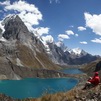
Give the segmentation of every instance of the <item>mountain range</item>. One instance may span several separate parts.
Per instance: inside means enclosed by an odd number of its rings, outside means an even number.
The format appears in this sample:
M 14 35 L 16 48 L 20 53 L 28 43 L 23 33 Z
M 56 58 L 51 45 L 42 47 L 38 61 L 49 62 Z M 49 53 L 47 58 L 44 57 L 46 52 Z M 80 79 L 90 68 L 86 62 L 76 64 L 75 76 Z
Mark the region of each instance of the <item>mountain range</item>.
M 49 49 L 48 53 L 52 61 L 56 64 L 69 65 L 67 64 L 72 65 L 80 65 L 84 64 L 89 63 L 92 61 L 96 60 L 97 59 L 101 57 L 99 56 L 94 56 L 90 54 L 79 48 L 71 49 L 70 49 L 67 47 L 65 47 L 64 43 L 60 41 L 61 42 L 53 43 L 47 43 L 48 45 L 48 49 L 49 47 L 48 51 Z
M 70 49 L 64 45 L 64 43 L 60 41 L 58 42 L 47 42 L 44 44 L 42 39 L 37 36 L 35 32 L 30 32 L 27 27 L 18 15 L 13 15 L 3 19 L 3 21 L 1 23 L 2 27 L 0 29 L 0 68 L 0 77 L 5 77 L 5 76 L 10 79 L 11 78 L 16 78 L 20 76 L 19 73 L 20 72 L 25 70 L 27 73 L 26 69 L 27 70 L 31 71 L 31 68 L 36 69 L 49 69 L 49 70 L 53 69 L 53 70 L 62 68 L 61 67 L 61 65 L 80 65 L 88 63 L 97 59 L 101 57 L 99 56 L 94 56 L 78 48 L 74 49 Z

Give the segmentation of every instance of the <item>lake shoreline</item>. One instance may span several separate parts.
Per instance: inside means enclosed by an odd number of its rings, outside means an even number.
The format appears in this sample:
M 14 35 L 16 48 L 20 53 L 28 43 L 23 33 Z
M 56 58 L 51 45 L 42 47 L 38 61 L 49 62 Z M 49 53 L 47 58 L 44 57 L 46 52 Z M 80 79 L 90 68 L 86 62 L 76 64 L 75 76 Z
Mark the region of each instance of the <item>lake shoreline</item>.
M 74 78 L 65 77 L 63 78 L 49 78 L 45 79 L 39 78 L 28 78 L 18 81 L 11 80 L 9 81 L 10 80 L 2 81 L 0 84 L 0 92 L 8 95 L 14 98 L 19 99 L 21 99 L 30 98 L 27 96 L 31 96 L 33 98 L 37 98 L 35 99 L 42 97 L 43 94 L 55 94 L 55 93 L 67 91 L 75 87 L 76 84 L 77 86 L 78 80 Z M 15 91 L 20 91 L 19 93 Z M 17 87 L 13 87 L 13 85 L 15 86 Z M 29 94 L 28 92 L 30 92 L 30 95 Z M 5 88 L 6 90 L 6 91 L 4 90 Z M 38 94 L 38 95 L 35 94 L 39 93 Z M 68 83 L 68 87 L 67 85 Z M 19 86 L 17 86 L 18 84 Z M 20 90 L 19 88 L 20 87 Z M 15 93 L 12 93 L 13 92 Z
M 65 73 L 57 72 L 56 70 L 55 72 L 53 70 L 51 70 L 51 73 L 53 73 L 53 72 L 56 73 L 57 75 L 55 75 L 55 77 L 50 78 L 53 79 L 56 78 L 57 80 L 58 78 L 75 78 L 79 82 L 75 85 L 75 87 L 73 87 L 73 89 L 70 90 L 70 91 L 74 89 L 74 88 L 78 88 L 78 87 L 82 86 L 82 81 L 84 81 L 85 78 L 84 77 L 85 77 L 85 74 L 84 73 L 83 74 L 76 74 L 74 75 L 73 73 L 71 76 L 70 74 L 65 74 Z M 45 79 L 45 78 L 43 78 L 43 76 L 41 75 L 41 79 Z M 31 99 L 38 99 L 38 98 L 31 98 Z M 19 99 L 13 100 L 13 101 L 17 101 Z M 40 78 L 40 77 L 37 77 L 37 78 Z M 23 78 L 22 80 L 26 78 Z M 26 99 L 29 99 L 29 98 L 26 98 Z M 59 75 L 57 73 L 59 73 Z M 51 77 L 49 77 L 47 79 Z M 14 99 L 14 98 L 11 98 Z M 49 72 L 49 71 L 48 71 Z M 60 76 L 59 76 L 60 75 Z M 62 77 L 61 76 L 62 76 Z M 67 91 L 68 92 L 68 91 Z M 5 94 L 4 95 L 5 95 Z M 47 96 L 47 95 L 46 95 Z M 12 100 L 11 100 L 12 101 Z M 27 101 L 27 100 L 26 101 Z

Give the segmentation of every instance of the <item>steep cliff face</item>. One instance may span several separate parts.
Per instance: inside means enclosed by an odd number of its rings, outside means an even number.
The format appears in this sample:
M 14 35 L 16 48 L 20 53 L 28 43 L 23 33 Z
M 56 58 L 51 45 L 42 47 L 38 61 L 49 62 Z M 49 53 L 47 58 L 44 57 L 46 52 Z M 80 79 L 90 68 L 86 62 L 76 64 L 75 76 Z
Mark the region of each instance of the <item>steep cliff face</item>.
M 28 38 L 29 36 L 28 37 L 29 33 L 28 35 L 29 32 L 27 28 L 19 17 L 20 16 L 15 15 L 17 16 L 12 16 L 9 20 L 5 22 L 5 31 L 3 35 L 3 37 L 7 39 L 8 40 L 15 40 L 16 39 L 22 41 L 24 40 L 25 41 L 27 36 Z
M 69 61 L 69 54 L 70 56 L 69 52 L 67 53 L 66 53 L 62 50 L 63 49 L 59 47 L 54 43 L 48 43 L 50 50 L 49 56 L 54 63 L 58 64 L 67 65 Z
M 20 68 L 32 68 L 32 70 L 35 69 L 56 69 L 61 68 L 56 65 L 49 59 L 47 54 L 46 53 L 44 46 L 41 41 L 34 36 L 34 34 L 30 33 L 27 28 L 19 17 L 20 16 L 13 16 L 10 18 L 5 20 L 5 33 L 4 31 L 3 36 L 0 40 L 0 58 L 1 62 L 0 69 L 0 73 L 1 77 L 12 79 L 20 78 L 20 76 L 14 72 L 13 68 L 16 66 L 16 72 L 18 69 L 18 72 Z M 22 72 L 28 72 L 26 70 Z

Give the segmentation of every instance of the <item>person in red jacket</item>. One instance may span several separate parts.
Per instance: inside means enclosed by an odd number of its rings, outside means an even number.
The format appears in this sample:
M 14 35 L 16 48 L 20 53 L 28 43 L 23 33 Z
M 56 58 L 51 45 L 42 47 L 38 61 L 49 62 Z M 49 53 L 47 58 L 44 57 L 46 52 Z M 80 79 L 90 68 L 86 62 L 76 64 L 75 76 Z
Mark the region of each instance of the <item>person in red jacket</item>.
M 88 80 L 84 88 L 83 87 L 83 91 L 84 89 L 97 86 L 100 82 L 100 78 L 98 72 L 95 72 L 94 76 L 93 77 L 93 78 L 88 79 Z
M 96 73 L 95 71 L 95 73 L 94 77 L 90 80 L 87 81 L 89 82 L 95 86 L 99 84 L 100 80 L 100 78 L 97 71 Z

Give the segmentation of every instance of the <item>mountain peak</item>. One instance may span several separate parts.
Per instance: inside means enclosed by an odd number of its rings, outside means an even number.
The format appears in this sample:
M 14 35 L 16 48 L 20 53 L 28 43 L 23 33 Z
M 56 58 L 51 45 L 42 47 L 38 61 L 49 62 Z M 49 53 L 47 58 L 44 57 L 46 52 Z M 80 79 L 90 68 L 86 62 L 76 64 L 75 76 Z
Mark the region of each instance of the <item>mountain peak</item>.
M 59 41 L 55 43 L 57 46 L 58 47 L 60 47 L 64 52 L 68 50 L 68 49 L 62 41 Z
M 56 41 L 56 44 L 59 48 L 60 47 L 64 44 L 63 43 L 62 41 L 58 41 L 57 43 Z
M 72 49 L 73 53 L 75 53 L 77 55 L 86 55 L 88 53 L 83 50 L 77 47 L 77 48 Z
M 24 35 L 29 32 L 27 28 L 24 24 L 24 23 L 20 18 L 18 15 L 12 15 L 7 17 L 6 17 L 3 22 L 5 25 L 4 24 L 5 31 L 3 35 L 4 38 L 8 40 L 15 40 L 13 39 L 21 40 L 19 39 L 23 38 Z M 23 34 L 23 35 L 22 36 L 22 34 Z
M 83 51 L 79 48 L 75 48 L 71 50 L 76 54 L 81 54 L 81 51 Z

